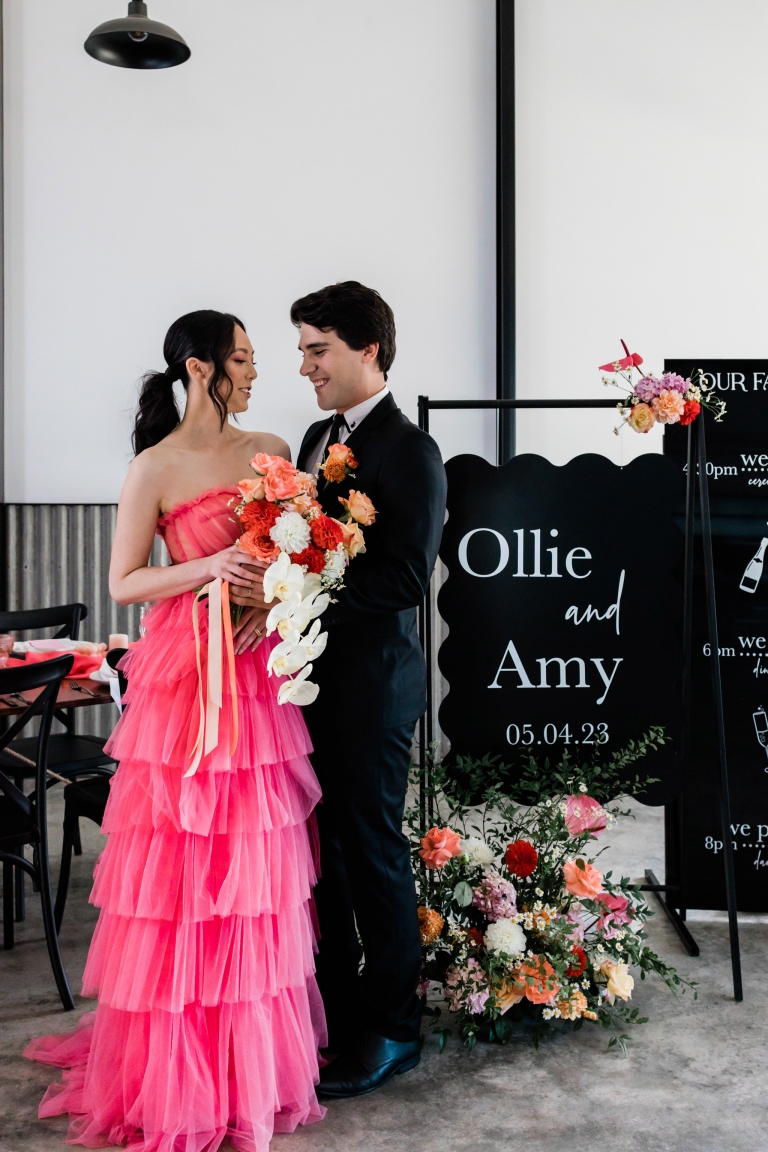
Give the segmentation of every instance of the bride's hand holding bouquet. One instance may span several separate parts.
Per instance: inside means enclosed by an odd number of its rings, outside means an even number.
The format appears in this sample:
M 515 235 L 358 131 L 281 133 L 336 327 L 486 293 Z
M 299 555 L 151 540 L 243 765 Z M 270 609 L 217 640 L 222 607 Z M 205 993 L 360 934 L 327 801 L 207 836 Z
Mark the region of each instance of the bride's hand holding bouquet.
M 328 634 L 320 632 L 319 618 L 331 601 L 331 593 L 342 588 L 345 571 L 351 559 L 366 549 L 361 526 L 375 523 L 376 509 L 365 494 L 352 490 L 347 498 L 338 497 L 344 510 L 338 519 L 325 514 L 317 498 L 317 479 L 300 471 L 285 458 L 259 453 L 250 462 L 255 475 L 239 482 L 240 501 L 234 507 L 244 532 L 232 550 L 241 550 L 262 573 L 251 572 L 253 587 L 247 595 L 234 593 L 234 617 L 237 630 L 242 629 L 242 605 L 259 610 L 277 600 L 265 618 L 267 636 L 277 631 L 281 639 L 269 655 L 268 673 L 290 677 L 279 689 L 278 703 L 310 704 L 320 689 L 308 680 L 313 662 L 324 650 Z M 346 458 L 342 469 L 330 479 L 324 470 L 327 482 L 339 481 L 349 475 Z M 333 463 L 343 446 L 333 445 L 328 449 L 328 463 Z

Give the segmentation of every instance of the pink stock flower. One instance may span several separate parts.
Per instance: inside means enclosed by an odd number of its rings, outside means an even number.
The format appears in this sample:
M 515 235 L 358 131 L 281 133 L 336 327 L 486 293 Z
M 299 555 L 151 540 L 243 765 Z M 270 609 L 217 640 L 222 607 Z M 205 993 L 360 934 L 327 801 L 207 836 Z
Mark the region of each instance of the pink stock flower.
M 566 806 L 565 825 L 573 838 L 585 832 L 600 833 L 607 827 L 607 814 L 600 804 L 594 799 L 586 795 L 569 795 L 566 800 Z
M 421 847 L 419 854 L 427 867 L 433 869 L 440 869 L 453 857 L 461 854 L 461 839 L 458 833 L 447 827 L 443 828 L 433 827 L 421 841 Z
M 578 911 L 578 906 L 574 906 L 568 912 L 565 917 L 566 922 L 571 926 L 570 934 L 573 940 L 578 943 L 584 942 L 585 928 Z
M 489 873 L 478 886 L 473 888 L 472 905 L 481 910 L 487 917 L 490 922 L 515 916 L 517 912 L 516 903 L 516 891 L 513 884 L 496 873 Z
M 598 927 L 608 939 L 613 938 L 620 929 L 621 925 L 630 923 L 632 916 L 628 913 L 629 903 L 628 898 L 620 894 L 603 893 L 597 898 L 597 902 L 603 906 L 605 910 L 598 920 Z
M 658 396 L 664 388 L 661 380 L 651 375 L 642 378 L 634 385 L 634 392 L 639 400 L 649 403 Z
M 663 389 L 673 390 L 683 394 L 687 392 L 691 385 L 690 379 L 685 379 L 679 375 L 674 373 L 666 373 L 662 375 L 660 382 Z
M 471 957 L 461 968 L 454 965 L 448 968 L 445 979 L 446 998 L 451 1011 L 457 1012 L 463 1009 L 473 1013 L 482 1013 L 490 993 L 487 974 L 477 959 Z

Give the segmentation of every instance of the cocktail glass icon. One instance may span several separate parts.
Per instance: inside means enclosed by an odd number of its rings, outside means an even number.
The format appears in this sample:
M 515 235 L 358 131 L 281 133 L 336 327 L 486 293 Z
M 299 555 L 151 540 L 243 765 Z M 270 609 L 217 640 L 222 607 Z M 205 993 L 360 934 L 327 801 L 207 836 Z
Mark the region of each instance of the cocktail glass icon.
M 753 713 L 753 720 L 755 727 L 758 742 L 766 751 L 768 757 L 768 716 L 765 711 L 764 707 L 761 706 L 758 710 Z M 768 767 L 766 767 L 764 772 L 768 772 Z

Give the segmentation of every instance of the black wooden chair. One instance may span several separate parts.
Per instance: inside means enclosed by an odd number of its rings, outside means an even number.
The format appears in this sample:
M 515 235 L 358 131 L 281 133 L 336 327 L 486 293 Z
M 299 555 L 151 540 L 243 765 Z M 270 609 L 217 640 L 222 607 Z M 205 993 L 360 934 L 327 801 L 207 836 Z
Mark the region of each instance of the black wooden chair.
M 103 753 L 104 739 L 95 736 L 75 734 L 74 711 L 56 709 L 54 718 L 64 726 L 65 732 L 50 734 L 48 750 L 48 767 L 65 779 L 74 779 L 86 772 L 101 768 L 101 775 L 114 761 Z M 32 631 L 39 634 L 43 629 L 58 628 L 54 638 L 77 639 L 81 622 L 89 614 L 85 604 L 75 603 L 41 609 L 7 612 L 0 612 L 0 632 Z M 24 781 L 34 778 L 36 737 L 26 737 L 12 742 L 7 752 L 0 752 L 0 769 L 13 779 L 17 787 L 23 790 Z M 16 874 L 16 920 L 24 920 L 24 888 L 23 873 L 20 868 Z M 82 854 L 79 837 L 74 845 L 76 854 Z
M 73 851 L 80 842 L 79 821 L 81 817 L 90 819 L 100 827 L 109 795 L 109 778 L 100 776 L 67 784 L 63 793 L 65 806 L 61 861 L 54 915 L 57 932 L 60 931 L 67 897 Z M 114 649 L 106 656 L 110 666 L 116 669 L 118 661 L 126 654 L 127 649 Z M 118 670 L 121 696 L 126 692 L 127 682 L 123 673 Z
M 32 877 L 34 888 L 40 893 L 45 936 L 55 980 L 65 1010 L 73 1010 L 74 1004 L 61 957 L 55 923 L 49 869 L 47 818 L 47 789 L 49 782 L 48 755 L 50 731 L 55 713 L 56 698 L 61 682 L 71 670 L 74 657 L 70 654 L 24 668 L 0 669 L 0 695 L 22 693 L 42 688 L 40 693 L 0 736 L 0 750 L 8 749 L 19 733 L 35 716 L 40 718 L 38 735 L 32 739 L 35 746 L 35 790 L 27 797 L 0 767 L 0 855 L 3 867 L 3 933 L 5 950 L 14 947 L 14 870 L 22 870 Z M 24 857 L 25 845 L 33 846 L 33 861 Z

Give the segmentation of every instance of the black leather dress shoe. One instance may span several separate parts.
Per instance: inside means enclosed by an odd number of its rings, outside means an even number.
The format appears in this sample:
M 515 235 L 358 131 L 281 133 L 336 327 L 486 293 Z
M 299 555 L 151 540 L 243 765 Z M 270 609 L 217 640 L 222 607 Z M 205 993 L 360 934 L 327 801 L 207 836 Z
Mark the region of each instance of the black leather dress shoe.
M 320 1071 L 320 1083 L 316 1091 L 319 1097 L 329 1099 L 340 1099 L 358 1096 L 375 1090 L 397 1074 L 401 1074 L 415 1067 L 420 1061 L 420 1040 L 398 1042 L 368 1032 L 364 1038 L 353 1051 L 341 1055 Z

